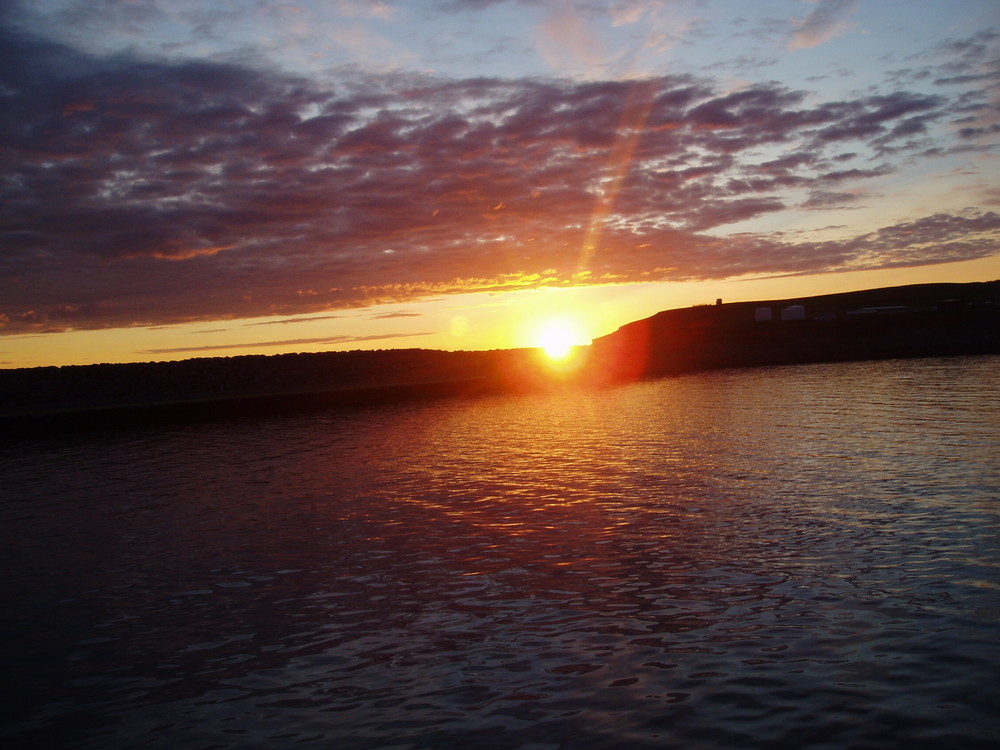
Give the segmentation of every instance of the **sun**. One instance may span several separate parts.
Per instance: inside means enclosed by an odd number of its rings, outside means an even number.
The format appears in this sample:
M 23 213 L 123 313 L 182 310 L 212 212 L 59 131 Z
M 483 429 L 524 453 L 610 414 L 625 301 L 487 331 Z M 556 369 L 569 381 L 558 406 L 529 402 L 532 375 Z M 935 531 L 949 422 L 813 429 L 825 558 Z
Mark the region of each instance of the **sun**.
M 536 344 L 550 361 L 557 363 L 563 362 L 570 358 L 576 347 L 588 343 L 578 323 L 568 318 L 555 318 L 544 321 L 537 330 L 536 337 Z

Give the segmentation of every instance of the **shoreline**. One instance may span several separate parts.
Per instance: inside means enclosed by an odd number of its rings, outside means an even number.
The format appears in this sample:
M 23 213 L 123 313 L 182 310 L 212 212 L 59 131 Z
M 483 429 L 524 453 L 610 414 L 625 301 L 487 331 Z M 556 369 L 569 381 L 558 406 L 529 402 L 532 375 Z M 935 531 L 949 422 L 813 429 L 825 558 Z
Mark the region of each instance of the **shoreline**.
M 711 370 L 836 362 L 1000 354 L 1000 282 L 919 285 L 792 300 L 705 305 L 664 311 L 627 325 L 578 349 L 573 366 L 545 366 L 537 350 L 450 351 L 411 349 L 243 356 L 143 363 L 0 370 L 0 425 L 6 438 L 116 426 L 168 424 L 479 395 L 570 389 L 583 393 L 590 388 Z
M 787 360 L 783 361 L 677 367 L 636 377 L 596 380 L 563 381 L 535 387 L 525 386 L 514 387 L 501 379 L 477 377 L 465 379 L 348 387 L 324 390 L 228 396 L 172 401 L 94 406 L 47 411 L 0 414 L 1 442 L 62 433 L 76 433 L 118 428 L 163 426 L 173 424 L 191 424 L 231 419 L 253 419 L 277 415 L 372 407 L 410 402 L 564 390 L 571 390 L 581 395 L 592 389 L 612 388 L 636 382 L 726 370 L 748 370 L 775 367 L 881 361 L 1000 356 L 997 351 Z
M 23 434 L 49 433 L 56 430 L 76 431 L 114 427 L 142 426 L 210 421 L 218 419 L 247 418 L 331 409 L 376 406 L 392 403 L 469 396 L 500 392 L 499 388 L 480 377 L 462 380 L 452 380 L 345 387 L 323 390 L 248 394 L 139 403 L 100 405 L 45 411 L 0 414 L 0 426 L 6 430 L 19 431 Z

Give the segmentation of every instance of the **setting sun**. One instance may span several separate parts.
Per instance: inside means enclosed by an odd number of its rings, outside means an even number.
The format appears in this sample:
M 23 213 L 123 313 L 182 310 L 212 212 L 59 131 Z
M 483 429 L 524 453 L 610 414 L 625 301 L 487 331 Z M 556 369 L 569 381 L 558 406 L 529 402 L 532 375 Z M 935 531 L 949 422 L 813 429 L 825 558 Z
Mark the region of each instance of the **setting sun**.
M 580 325 L 571 319 L 563 318 L 547 320 L 539 329 L 536 340 L 536 345 L 542 349 L 547 358 L 555 362 L 560 362 L 567 359 L 573 352 L 574 347 L 590 343 L 583 333 Z

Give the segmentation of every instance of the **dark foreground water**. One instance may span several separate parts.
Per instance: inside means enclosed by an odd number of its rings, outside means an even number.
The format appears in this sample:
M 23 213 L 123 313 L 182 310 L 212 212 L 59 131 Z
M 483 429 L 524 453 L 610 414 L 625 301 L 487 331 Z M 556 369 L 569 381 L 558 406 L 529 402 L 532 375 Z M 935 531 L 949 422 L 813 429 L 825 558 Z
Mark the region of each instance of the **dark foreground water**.
M 996 748 L 1000 656 L 1000 357 L 982 357 L 725 371 L 656 381 L 594 393 L 484 398 L 28 441 L 0 446 L 4 747 L 155 748 Z

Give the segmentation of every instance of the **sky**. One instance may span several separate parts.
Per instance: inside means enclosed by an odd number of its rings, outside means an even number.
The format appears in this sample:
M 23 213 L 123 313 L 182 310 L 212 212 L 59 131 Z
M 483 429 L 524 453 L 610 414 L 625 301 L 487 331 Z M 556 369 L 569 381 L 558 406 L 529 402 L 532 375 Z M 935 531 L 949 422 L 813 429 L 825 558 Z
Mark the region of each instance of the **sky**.
M 994 0 L 552 0 L 408 0 L 373 2 L 346 0 L 0 0 L 0 368 L 372 348 L 486 349 L 536 345 L 539 331 L 553 319 L 565 320 L 581 344 L 658 310 L 724 301 L 783 298 L 909 283 L 1000 279 L 1000 4 Z

